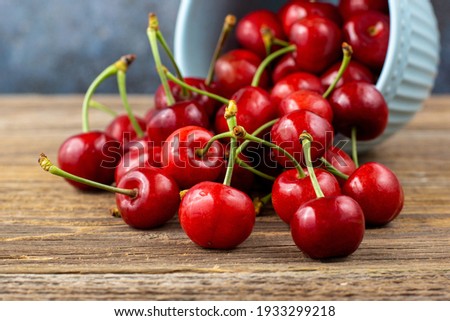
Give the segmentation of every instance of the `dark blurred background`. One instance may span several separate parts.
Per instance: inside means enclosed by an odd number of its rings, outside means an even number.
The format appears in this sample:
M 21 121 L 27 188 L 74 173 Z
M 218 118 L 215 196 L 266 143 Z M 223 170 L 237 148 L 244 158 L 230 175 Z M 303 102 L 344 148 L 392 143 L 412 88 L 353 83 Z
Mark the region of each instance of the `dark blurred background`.
M 124 54 L 131 53 L 137 54 L 138 58 L 128 72 L 127 82 L 130 93 L 153 93 L 159 82 L 154 66 L 146 33 L 148 13 L 155 12 L 160 18 L 160 27 L 170 45 L 172 45 L 178 7 L 181 0 L 93 0 L 89 1 L 57 0 L 0 0 L 0 94 L 15 93 L 83 93 L 97 74 Z M 450 0 L 432 0 L 438 20 L 441 36 L 441 60 L 438 77 L 434 89 L 434 93 L 450 93 L 450 19 L 448 15 L 450 8 Z M 110 80 L 100 86 L 99 92 L 117 92 L 115 81 Z M 164 63 L 169 63 L 165 58 Z

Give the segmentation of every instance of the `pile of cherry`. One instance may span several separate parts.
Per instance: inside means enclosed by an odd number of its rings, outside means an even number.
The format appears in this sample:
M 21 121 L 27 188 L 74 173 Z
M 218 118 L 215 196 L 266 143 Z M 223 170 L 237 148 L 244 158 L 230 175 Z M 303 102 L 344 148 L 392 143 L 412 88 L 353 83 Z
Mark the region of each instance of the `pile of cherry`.
M 177 213 L 181 226 L 189 238 L 200 247 L 230 250 L 249 238 L 255 223 L 255 216 L 270 201 L 278 216 L 289 225 L 294 242 L 305 255 L 317 259 L 350 255 L 359 247 L 367 226 L 383 226 L 397 217 L 403 207 L 404 197 L 400 182 L 392 171 L 380 163 L 370 162 L 359 165 L 356 141 L 371 140 L 383 133 L 388 121 L 388 108 L 382 94 L 373 86 L 384 63 L 389 37 L 389 20 L 387 0 L 341 0 L 339 5 L 303 0 L 290 0 L 276 13 L 266 10 L 255 10 L 238 21 L 231 15 L 226 17 L 206 79 L 183 77 L 159 28 L 157 16 L 150 13 L 147 34 L 161 83 L 154 96 L 154 107 L 142 118 L 134 115 L 127 98 L 126 72 L 136 56 L 123 56 L 97 76 L 86 93 L 82 108 L 83 132 L 68 138 L 58 150 L 58 168 L 42 153 L 39 161 L 42 168 L 65 179 L 79 190 L 102 189 L 116 193 L 117 214 L 129 225 L 138 229 L 149 229 L 161 226 Z M 104 80 L 112 76 L 117 76 L 119 93 L 127 113 L 116 116 L 104 131 L 91 130 L 89 124 L 89 108 L 95 108 L 114 114 L 112 110 L 93 99 L 95 91 Z M 223 44 L 233 29 L 241 48 L 222 53 Z M 352 147 L 351 157 L 335 141 L 336 133 L 348 137 Z M 171 60 L 174 73 L 162 65 L 159 51 L 161 46 Z

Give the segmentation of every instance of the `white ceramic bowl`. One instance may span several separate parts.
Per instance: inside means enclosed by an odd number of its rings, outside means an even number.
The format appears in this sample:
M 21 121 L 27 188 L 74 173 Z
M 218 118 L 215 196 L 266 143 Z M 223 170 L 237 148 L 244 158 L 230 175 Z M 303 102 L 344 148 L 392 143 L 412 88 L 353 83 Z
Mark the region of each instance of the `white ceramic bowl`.
M 421 107 L 425 99 L 430 95 L 435 79 L 439 62 L 439 33 L 436 20 L 430 0 L 389 0 L 391 32 L 386 60 L 376 86 L 383 94 L 388 104 L 390 111 L 388 125 L 384 133 L 378 138 L 371 141 L 359 143 L 360 151 L 367 150 L 389 137 L 406 124 Z M 176 59 L 183 73 L 188 76 L 205 77 L 214 48 L 226 14 L 233 13 L 239 18 L 255 8 L 268 8 L 276 11 L 286 1 L 260 0 L 181 0 L 176 24 L 174 50 Z M 227 47 L 234 47 L 235 43 L 230 42 Z M 328 2 L 338 3 L 337 1 L 329 0 Z

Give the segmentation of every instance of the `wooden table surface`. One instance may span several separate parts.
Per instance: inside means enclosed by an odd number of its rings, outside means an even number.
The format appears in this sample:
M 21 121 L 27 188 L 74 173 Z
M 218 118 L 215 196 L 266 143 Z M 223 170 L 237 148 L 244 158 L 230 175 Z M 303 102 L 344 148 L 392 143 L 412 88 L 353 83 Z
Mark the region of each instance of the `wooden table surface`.
M 403 130 L 364 156 L 363 161 L 374 160 L 385 164 L 398 174 L 405 191 L 405 207 L 399 217 L 386 227 L 368 230 L 359 249 L 348 258 L 324 261 L 314 261 L 303 256 L 293 243 L 287 226 L 279 220 L 272 210 L 268 209 L 258 218 L 252 236 L 236 249 L 231 251 L 205 250 L 194 245 L 184 234 L 175 218 L 163 227 L 148 231 L 134 230 L 109 214 L 109 210 L 114 204 L 114 196 L 107 193 L 84 194 L 76 191 L 61 179 L 42 171 L 37 163 L 38 154 L 43 151 L 54 161 L 61 141 L 81 130 L 80 119 L 82 96 L 0 96 L 0 139 L 0 298 L 6 300 L 450 300 L 450 97 L 433 97 Z M 131 96 L 130 101 L 138 113 L 143 114 L 152 103 L 151 96 Z M 93 128 L 101 128 L 109 121 L 108 117 L 94 110 L 91 117 Z M 120 110 L 120 101 L 117 96 L 99 96 L 98 100 Z

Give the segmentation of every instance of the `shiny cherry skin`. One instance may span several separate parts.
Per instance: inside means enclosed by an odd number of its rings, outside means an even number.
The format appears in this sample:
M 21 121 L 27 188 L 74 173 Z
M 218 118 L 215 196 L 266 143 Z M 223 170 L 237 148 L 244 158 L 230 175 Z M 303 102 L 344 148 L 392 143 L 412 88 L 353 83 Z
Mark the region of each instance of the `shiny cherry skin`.
M 298 71 L 299 71 L 297 67 L 296 60 L 295 55 L 296 57 L 296 52 L 292 52 L 292 53 L 287 54 L 282 57 L 275 63 L 271 74 L 272 83 L 276 83 L 285 77 L 289 75 Z
M 338 170 L 344 174 L 349 176 L 353 174 L 356 170 L 356 166 L 354 162 L 350 156 L 343 150 L 336 146 L 331 146 L 325 153 L 323 157 L 334 167 Z M 336 177 L 341 187 L 346 183 L 345 179 L 338 177 Z
M 274 182 L 272 188 L 272 203 L 276 213 L 285 223 L 289 224 L 292 217 L 299 207 L 305 203 L 316 198 L 316 195 L 311 180 L 307 171 L 306 172 L 307 176 L 303 178 L 299 178 L 296 169 L 290 169 L 280 174 Z M 334 196 L 341 195 L 341 191 L 340 186 L 336 179 L 333 175 L 321 168 L 313 168 L 320 186 L 325 196 Z
M 202 107 L 209 116 L 214 114 L 219 104 L 215 100 L 204 95 L 199 94 L 194 92 L 189 92 L 187 96 L 183 96 L 183 92 L 181 87 L 169 80 L 169 86 L 172 94 L 176 102 L 187 101 L 192 101 L 196 102 L 198 106 Z M 214 93 L 214 85 L 209 86 L 205 84 L 205 80 L 201 78 L 191 77 L 187 77 L 182 80 L 186 83 L 191 86 L 199 89 L 205 91 Z M 154 98 L 155 104 L 155 109 L 162 109 L 168 107 L 165 93 L 164 89 L 162 85 L 160 85 L 155 92 Z
M 110 184 L 114 182 L 114 176 L 115 168 L 121 158 L 122 154 L 121 143 L 112 137 L 100 131 L 92 131 L 75 135 L 66 139 L 60 147 L 58 153 L 58 162 L 61 169 L 75 175 L 104 184 Z M 69 180 L 67 182 L 78 189 L 86 191 L 92 191 L 98 189 L 86 185 Z
M 157 145 L 163 143 L 169 135 L 177 129 L 187 126 L 197 126 L 205 128 L 210 128 L 209 119 L 207 114 L 202 107 L 200 107 L 195 101 L 180 101 L 169 107 L 160 110 L 151 117 L 146 127 L 146 132 L 148 139 L 152 141 Z
M 217 249 L 231 249 L 236 247 L 247 239 L 251 234 L 255 221 L 255 210 L 252 200 L 244 193 L 234 188 L 215 182 L 202 182 L 190 188 L 183 198 L 178 211 L 180 224 L 187 235 L 194 243 L 204 248 Z
M 248 50 L 242 49 L 234 49 L 220 56 L 215 63 L 215 76 L 218 93 L 228 98 L 241 88 L 247 86 L 251 85 L 252 80 L 255 73 L 262 60 L 258 55 Z M 265 71 L 261 77 L 259 84 L 259 87 L 265 88 L 268 86 L 269 78 L 268 73 Z
M 341 54 L 342 36 L 341 29 L 331 20 L 317 16 L 311 16 L 300 20 L 294 23 L 291 28 L 289 36 L 290 42 L 296 46 L 297 56 L 296 62 L 299 69 L 305 71 L 317 74 L 321 73 L 338 60 Z
M 119 163 L 116 168 L 115 173 L 115 181 L 118 182 L 123 175 L 134 169 L 139 168 L 151 167 L 160 168 L 162 165 L 161 160 L 162 146 L 156 145 L 152 142 L 145 139 L 134 141 L 130 144 L 128 152 L 123 155 Z
M 358 202 L 364 213 L 366 224 L 369 226 L 382 226 L 390 222 L 398 216 L 402 209 L 404 204 L 404 193 L 400 182 L 396 175 L 387 167 L 379 163 L 374 162 L 370 162 L 362 165 L 351 175 L 343 187 L 343 194 L 350 196 Z
M 262 36 L 261 28 L 268 28 L 276 39 L 286 39 L 280 22 L 276 14 L 271 11 L 264 9 L 259 10 L 255 10 L 247 14 L 239 20 L 236 26 L 236 38 L 238 42 L 242 47 L 251 51 L 263 58 L 267 55 L 265 45 Z
M 345 24 L 343 28 L 344 39 L 353 47 L 353 57 L 364 64 L 376 70 L 381 70 L 384 64 L 389 42 L 390 28 L 389 16 L 376 11 L 366 11 L 352 16 Z
M 197 150 L 204 148 L 207 143 L 213 136 L 207 129 L 196 126 L 186 126 L 175 131 L 168 137 L 163 146 L 162 157 L 162 167 L 166 174 L 174 178 L 178 185 L 183 189 L 189 188 L 198 183 L 204 181 L 215 181 L 219 176 L 224 165 L 224 148 L 220 142 L 216 141 L 211 146 L 206 154 L 201 157 L 197 155 Z
M 374 75 L 372 71 L 364 65 L 352 60 L 347 67 L 344 73 L 337 83 L 335 88 L 341 87 L 345 83 L 353 81 L 360 81 L 375 84 L 376 80 Z M 341 65 L 342 64 L 338 62 L 332 66 L 320 76 L 323 88 L 328 88 L 334 81 L 337 75 Z
M 329 100 L 333 110 L 334 120 L 334 126 L 337 131 L 351 138 L 352 127 L 356 127 L 358 140 L 370 140 L 375 138 L 382 134 L 387 126 L 388 116 L 388 106 L 383 96 L 374 85 L 363 82 L 350 82 L 334 90 Z
M 105 133 L 110 136 L 122 143 L 124 147 L 124 151 L 127 151 L 128 147 L 127 146 L 129 143 L 137 138 L 137 134 L 132 125 L 128 115 L 124 114 L 118 116 L 113 119 L 105 129 Z M 143 131 L 145 131 L 146 125 L 145 121 L 142 117 L 135 116 L 136 120 Z
M 272 142 L 289 152 L 296 160 L 302 163 L 304 162 L 303 149 L 299 138 L 302 133 L 306 131 L 314 138 L 311 144 L 311 158 L 313 162 L 322 156 L 332 143 L 334 130 L 331 124 L 325 119 L 312 112 L 305 110 L 296 110 L 280 118 L 274 125 L 271 130 L 271 138 Z M 293 166 L 292 162 L 282 153 L 274 150 L 274 157 L 283 167 L 292 168 Z
M 283 78 L 276 83 L 273 87 L 270 93 L 270 97 L 272 102 L 275 107 L 278 106 L 281 100 L 293 92 L 303 89 L 314 91 L 321 94 L 325 91 L 318 76 L 309 73 L 303 72 L 295 72 Z
M 331 123 L 333 118 L 333 112 L 331 107 L 328 101 L 320 94 L 316 92 L 308 90 L 299 90 L 292 93 L 283 99 L 278 106 L 278 114 L 282 116 L 286 115 L 295 110 L 302 110 L 300 109 L 308 110 L 324 118 Z
M 135 189 L 138 195 L 134 197 L 116 193 L 116 204 L 125 223 L 132 227 L 139 229 L 151 229 L 162 225 L 171 219 L 176 213 L 180 202 L 179 189 L 176 183 L 171 177 L 164 174 L 160 169 L 147 167 L 133 170 L 125 174 L 117 183 L 117 187 L 125 189 Z
M 383 13 L 388 14 L 389 10 L 388 0 L 340 0 L 338 7 L 339 11 L 341 15 L 345 21 L 352 17 L 354 15 L 361 12 L 366 11 L 372 10 L 379 11 Z
M 324 259 L 349 256 L 357 250 L 363 239 L 365 231 L 365 227 L 363 211 L 357 202 L 348 196 L 342 195 L 337 196 L 321 197 L 310 201 L 301 206 L 296 212 L 292 218 L 290 224 L 292 237 L 296 245 L 304 254 L 313 259 Z
M 237 123 L 245 128 L 248 133 L 251 133 L 257 129 L 262 125 L 276 118 L 277 117 L 277 113 L 276 109 L 272 103 L 269 94 L 263 89 L 259 87 L 247 86 L 238 90 L 236 93 L 232 95 L 231 99 L 235 101 L 238 109 L 238 111 L 236 115 Z M 216 132 L 220 133 L 228 131 L 227 121 L 224 117 L 225 106 L 222 106 L 217 112 L 215 120 L 215 126 Z
M 286 35 L 289 35 L 292 25 L 296 22 L 306 17 L 311 16 L 319 16 L 330 19 L 334 22 L 339 26 L 342 24 L 342 19 L 338 10 L 336 6 L 332 4 L 326 3 L 316 2 L 312 2 L 308 0 L 290 0 L 279 10 L 278 15 L 282 23 L 283 29 Z

